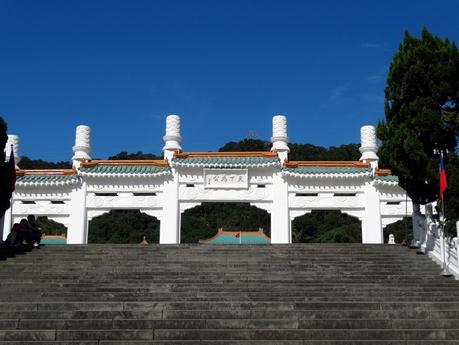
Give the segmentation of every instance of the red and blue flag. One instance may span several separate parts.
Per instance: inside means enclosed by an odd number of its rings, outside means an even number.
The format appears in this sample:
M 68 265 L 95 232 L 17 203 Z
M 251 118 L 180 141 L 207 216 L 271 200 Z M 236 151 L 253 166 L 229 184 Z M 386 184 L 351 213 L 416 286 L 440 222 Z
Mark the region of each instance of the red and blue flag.
M 443 202 L 444 197 L 444 193 L 445 191 L 448 187 L 447 181 L 445 168 L 444 167 L 443 156 L 441 156 L 440 161 L 440 178 L 439 176 L 440 182 L 440 197 Z

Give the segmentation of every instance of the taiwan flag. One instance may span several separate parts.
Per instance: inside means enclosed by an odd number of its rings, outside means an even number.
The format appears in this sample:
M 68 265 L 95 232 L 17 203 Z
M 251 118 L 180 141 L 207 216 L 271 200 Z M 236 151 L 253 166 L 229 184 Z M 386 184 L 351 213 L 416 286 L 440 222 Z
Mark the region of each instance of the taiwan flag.
M 441 156 L 440 165 L 440 174 L 439 178 L 440 182 L 440 197 L 443 202 L 444 197 L 444 193 L 445 191 L 448 187 L 447 181 L 445 168 L 444 167 L 443 156 Z

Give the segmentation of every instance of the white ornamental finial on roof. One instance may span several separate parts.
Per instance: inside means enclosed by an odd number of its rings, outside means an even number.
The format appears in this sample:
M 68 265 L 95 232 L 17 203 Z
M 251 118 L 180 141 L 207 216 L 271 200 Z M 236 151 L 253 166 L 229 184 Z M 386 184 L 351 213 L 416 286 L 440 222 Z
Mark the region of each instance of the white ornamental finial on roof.
M 376 134 L 375 127 L 370 125 L 362 126 L 360 131 L 361 137 L 361 146 L 359 150 L 362 154 L 359 161 L 369 161 L 373 169 L 378 168 L 378 162 L 379 158 L 377 155 L 378 148 L 376 140 Z
M 5 147 L 5 160 L 9 162 L 11 151 L 12 148 L 13 150 L 13 154 L 15 162 L 16 168 L 17 169 L 19 169 L 18 164 L 19 163 L 21 159 L 19 155 L 19 137 L 16 135 L 8 135 L 8 139 L 6 144 Z
M 283 115 L 274 115 L 272 122 L 272 127 L 273 135 L 271 139 L 273 145 L 270 151 L 277 151 L 280 159 L 283 161 L 287 159 L 289 150 L 288 144 L 287 123 L 287 117 Z
M 165 145 L 163 148 L 164 154 L 164 158 L 171 160 L 173 156 L 174 152 L 183 150 L 182 149 L 180 144 L 182 140 L 181 133 L 181 121 L 179 115 L 168 115 L 166 118 L 166 130 L 165 135 L 163 138 Z
M 90 135 L 91 131 L 89 126 L 84 125 L 80 125 L 76 127 L 75 146 L 72 147 L 74 154 L 72 158 L 74 166 L 78 167 L 82 161 L 91 160 L 89 154 L 91 151 L 90 139 Z

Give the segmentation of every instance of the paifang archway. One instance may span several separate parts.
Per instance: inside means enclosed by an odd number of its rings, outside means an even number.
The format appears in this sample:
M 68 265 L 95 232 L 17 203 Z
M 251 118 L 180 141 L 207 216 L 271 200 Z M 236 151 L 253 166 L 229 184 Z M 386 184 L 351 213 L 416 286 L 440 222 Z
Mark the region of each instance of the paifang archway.
M 13 206 L 5 215 L 3 238 L 7 237 L 13 221 L 29 214 L 48 216 L 68 226 L 68 243 L 88 243 L 88 221 L 112 209 L 137 209 L 160 220 L 160 244 L 180 244 L 181 213 L 204 202 L 244 202 L 267 211 L 270 215 L 271 225 L 271 244 L 287 244 L 292 242 L 291 223 L 295 218 L 316 209 L 335 209 L 358 218 L 362 224 L 362 243 L 383 243 L 383 227 L 400 219 L 412 210 L 411 203 L 403 189 L 398 186 L 398 179 L 387 170 L 378 168 L 377 146 L 374 126 L 364 126 L 361 130 L 360 161 L 288 161 L 289 152 L 286 117 L 281 115 L 273 116 L 273 126 L 272 147 L 270 152 L 181 152 L 181 119 L 176 115 L 169 115 L 166 120 L 164 159 L 127 161 L 105 160 L 90 160 L 90 131 L 88 126 L 77 126 L 72 169 L 60 169 L 47 171 L 29 170 L 17 170 L 18 179 L 13 199 Z

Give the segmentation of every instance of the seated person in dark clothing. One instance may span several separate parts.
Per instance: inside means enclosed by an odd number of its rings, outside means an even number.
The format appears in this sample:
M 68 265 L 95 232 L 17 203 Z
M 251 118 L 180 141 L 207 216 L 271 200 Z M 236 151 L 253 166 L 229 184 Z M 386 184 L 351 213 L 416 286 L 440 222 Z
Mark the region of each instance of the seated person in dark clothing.
M 29 215 L 27 221 L 28 219 L 28 224 L 30 229 L 32 230 L 32 234 L 34 239 L 34 246 L 37 247 L 39 246 L 41 239 L 41 237 L 42 235 L 40 226 L 36 223 L 36 219 L 34 215 Z
M 23 238 L 21 232 L 21 227 L 19 223 L 15 223 L 13 226 L 11 231 L 7 237 L 5 242 L 9 247 L 19 246 L 22 244 Z
M 27 244 L 27 245 L 32 246 L 35 242 L 35 236 L 27 220 L 28 219 L 22 219 L 20 222 L 20 227 L 21 243 L 21 245 L 24 240 Z

